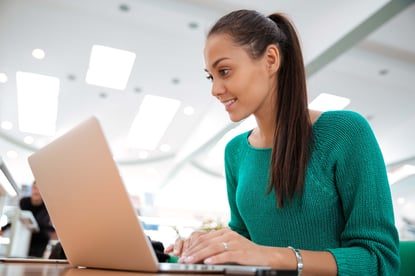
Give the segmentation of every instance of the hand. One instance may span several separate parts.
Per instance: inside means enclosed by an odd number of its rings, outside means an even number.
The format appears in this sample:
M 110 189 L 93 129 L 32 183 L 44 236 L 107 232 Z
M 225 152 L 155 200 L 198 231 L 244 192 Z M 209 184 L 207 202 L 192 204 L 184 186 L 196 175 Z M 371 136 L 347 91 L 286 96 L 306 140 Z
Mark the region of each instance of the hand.
M 269 265 L 267 261 L 269 257 L 266 247 L 257 245 L 249 240 L 228 228 L 210 232 L 206 234 L 192 237 L 191 242 L 189 242 L 183 247 L 177 246 L 177 248 L 181 250 L 181 257 L 178 262 L 187 263 L 198 263 L 202 262 L 206 264 L 238 263 L 244 265 Z
M 174 244 L 167 246 L 164 251 L 167 255 L 171 253 L 175 256 L 181 256 L 184 250 L 188 249 L 193 243 L 193 241 L 197 238 L 202 235 L 207 234 L 207 232 L 203 231 L 194 231 L 187 239 L 181 238 L 177 238 Z

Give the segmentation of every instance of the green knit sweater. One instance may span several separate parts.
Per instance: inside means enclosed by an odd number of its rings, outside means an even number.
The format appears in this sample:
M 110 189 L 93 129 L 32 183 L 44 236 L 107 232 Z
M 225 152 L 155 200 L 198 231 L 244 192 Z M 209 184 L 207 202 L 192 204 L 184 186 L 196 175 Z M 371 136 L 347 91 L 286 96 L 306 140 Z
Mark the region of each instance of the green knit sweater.
M 383 157 L 375 137 L 367 121 L 360 114 L 350 111 L 329 111 L 323 113 L 313 125 L 315 143 L 311 159 L 307 169 L 304 192 L 301 202 L 297 194 L 291 202 L 286 202 L 283 208 L 277 208 L 274 190 L 266 195 L 269 179 L 270 148 L 253 148 L 248 141 L 249 132 L 238 135 L 229 142 L 225 150 L 225 167 L 228 197 L 231 212 L 229 226 L 230 228 L 260 245 L 283 247 L 292 246 L 296 248 L 307 250 L 328 251 L 332 253 L 338 266 L 338 275 L 398 275 L 399 267 L 399 238 L 394 222 L 393 206 Z

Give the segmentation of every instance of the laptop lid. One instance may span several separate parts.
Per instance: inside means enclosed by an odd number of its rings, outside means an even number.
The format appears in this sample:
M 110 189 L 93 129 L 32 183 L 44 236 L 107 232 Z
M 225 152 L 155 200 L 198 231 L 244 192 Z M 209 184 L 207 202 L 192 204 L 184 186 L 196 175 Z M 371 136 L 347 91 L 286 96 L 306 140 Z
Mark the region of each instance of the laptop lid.
M 91 117 L 30 156 L 28 161 L 60 241 L 70 264 L 79 267 L 152 272 L 202 272 L 241 275 L 258 275 L 267 272 L 278 272 L 267 267 L 232 265 L 177 264 L 159 263 L 149 240 L 145 233 L 114 161 L 109 147 L 99 122 L 95 117 Z M 280 271 L 278 275 L 289 275 L 284 273 L 293 271 Z
M 158 261 L 151 244 L 144 232 L 128 193 L 123 183 L 98 120 L 93 116 L 30 156 L 28 161 L 63 248 L 70 264 L 77 266 L 154 272 L 158 270 Z

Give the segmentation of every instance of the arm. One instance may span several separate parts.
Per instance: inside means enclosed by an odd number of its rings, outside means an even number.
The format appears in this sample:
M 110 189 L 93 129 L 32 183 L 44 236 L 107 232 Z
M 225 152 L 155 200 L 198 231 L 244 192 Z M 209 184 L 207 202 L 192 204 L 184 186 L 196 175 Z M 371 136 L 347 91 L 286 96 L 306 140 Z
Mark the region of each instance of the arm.
M 238 169 L 239 161 L 244 158 L 241 152 L 242 147 L 236 142 L 239 140 L 232 140 L 226 147 L 224 157 L 225 174 L 227 189 L 228 202 L 230 209 L 230 220 L 228 226 L 233 230 L 237 232 L 248 239 L 250 239 L 249 233 L 236 205 L 236 198 L 237 182 L 236 177 Z
M 288 248 L 264 246 L 258 245 L 252 242 L 235 232 L 229 229 L 223 229 L 211 232 L 194 240 L 193 246 L 184 251 L 180 261 L 186 263 L 195 263 L 202 262 L 208 264 L 235 263 L 244 265 L 267 266 L 277 269 L 293 270 L 297 269 L 297 259 L 292 249 Z M 311 251 L 301 250 L 304 267 L 302 275 L 337 275 L 337 266 L 332 254 L 328 252 Z M 224 248 L 223 241 L 227 243 L 227 249 Z
M 341 248 L 330 249 L 337 262 L 339 275 L 356 275 L 364 271 L 368 275 L 397 275 L 399 268 L 399 255 L 398 251 L 399 241 L 398 235 L 395 227 L 392 202 L 384 161 L 379 147 L 372 131 L 365 119 L 359 115 L 355 115 L 338 129 L 340 136 L 345 136 L 333 151 L 343 152 L 342 156 L 338 156 L 335 171 L 336 184 L 342 204 L 342 210 L 347 223 L 341 235 Z
M 193 246 L 185 250 L 180 261 L 187 263 L 204 262 L 208 264 L 229 263 L 237 263 L 247 265 L 261 265 L 281 269 L 297 269 L 297 259 L 292 249 L 285 247 L 278 247 L 264 246 L 253 243 L 237 207 L 235 196 L 237 192 L 237 180 L 239 176 L 239 170 L 240 162 L 245 159 L 244 146 L 237 143 L 245 140 L 232 140 L 227 146 L 225 150 L 225 166 L 227 189 L 231 215 L 231 219 L 229 225 L 231 229 L 224 229 L 212 232 L 193 240 Z M 307 251 L 301 250 L 304 266 L 303 275 L 336 275 L 337 271 L 337 266 L 332 254 L 328 252 Z

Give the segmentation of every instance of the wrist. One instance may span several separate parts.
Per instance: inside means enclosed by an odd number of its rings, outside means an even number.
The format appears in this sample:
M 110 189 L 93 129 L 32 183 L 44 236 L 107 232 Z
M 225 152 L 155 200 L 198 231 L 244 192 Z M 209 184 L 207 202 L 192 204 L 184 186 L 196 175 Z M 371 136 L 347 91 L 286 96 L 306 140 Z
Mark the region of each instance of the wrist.
M 291 249 L 287 247 L 264 247 L 264 251 L 266 258 L 264 258 L 265 263 L 260 263 L 263 265 L 271 267 L 275 269 L 290 270 L 297 270 L 297 262 L 295 257 L 294 256 L 292 249 Z
M 287 247 L 294 253 L 294 254 L 296 258 L 297 266 L 297 275 L 300 276 L 302 275 L 303 267 L 304 267 L 303 262 L 302 256 L 300 251 L 297 249 L 290 246 Z

